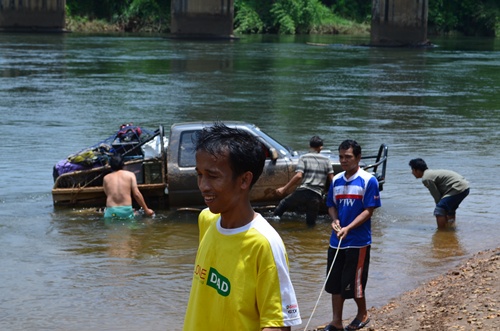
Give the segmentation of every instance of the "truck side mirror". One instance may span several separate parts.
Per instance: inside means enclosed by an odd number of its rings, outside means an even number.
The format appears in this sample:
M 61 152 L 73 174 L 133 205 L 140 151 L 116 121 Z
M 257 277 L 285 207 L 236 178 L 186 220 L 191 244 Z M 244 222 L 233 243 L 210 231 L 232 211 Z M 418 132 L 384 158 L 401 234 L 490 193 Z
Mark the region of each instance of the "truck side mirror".
M 275 148 L 271 147 L 272 148 L 269 148 L 270 157 L 273 162 L 277 162 L 276 161 L 279 157 L 278 152 Z

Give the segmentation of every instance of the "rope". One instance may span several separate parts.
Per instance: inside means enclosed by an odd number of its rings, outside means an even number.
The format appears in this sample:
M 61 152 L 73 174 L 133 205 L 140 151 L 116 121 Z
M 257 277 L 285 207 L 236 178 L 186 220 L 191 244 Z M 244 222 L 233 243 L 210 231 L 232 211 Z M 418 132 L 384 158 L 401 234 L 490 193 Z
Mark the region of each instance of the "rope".
M 328 280 L 339 251 L 342 240 L 343 239 L 339 239 L 339 241 L 337 249 L 331 265 L 327 275 L 324 283 L 322 287 L 318 298 L 314 307 L 307 323 L 304 329 L 304 331 L 306 331 L 313 316 L 317 307 L 324 289 Z

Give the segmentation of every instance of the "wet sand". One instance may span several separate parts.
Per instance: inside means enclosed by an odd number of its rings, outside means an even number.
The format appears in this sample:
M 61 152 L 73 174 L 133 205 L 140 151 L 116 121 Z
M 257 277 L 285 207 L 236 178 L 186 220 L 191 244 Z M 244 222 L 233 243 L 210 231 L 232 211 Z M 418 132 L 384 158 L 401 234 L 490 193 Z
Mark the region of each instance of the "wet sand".
M 363 330 L 375 331 L 382 330 L 431 330 L 435 331 L 454 330 L 500 330 L 500 308 L 499 304 L 500 292 L 500 247 L 478 253 L 443 275 L 437 277 L 419 287 L 392 300 L 386 305 L 380 308 L 370 308 L 369 312 L 371 321 Z M 345 320 L 343 325 L 347 325 L 349 321 Z M 319 325 L 316 330 L 322 330 Z

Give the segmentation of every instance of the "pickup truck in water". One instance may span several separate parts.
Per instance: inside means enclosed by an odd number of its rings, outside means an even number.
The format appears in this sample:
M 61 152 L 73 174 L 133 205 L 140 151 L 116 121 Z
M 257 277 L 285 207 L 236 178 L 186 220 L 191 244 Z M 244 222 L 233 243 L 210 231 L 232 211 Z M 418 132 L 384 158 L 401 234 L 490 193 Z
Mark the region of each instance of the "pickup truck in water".
M 200 209 L 205 207 L 203 200 L 198 188 L 195 167 L 194 135 L 205 126 L 212 125 L 208 122 L 190 122 L 173 124 L 170 129 L 169 138 L 165 137 L 163 126 L 154 131 L 148 131 L 131 125 L 128 131 L 126 125 L 106 140 L 66 159 L 59 162 L 54 168 L 54 184 L 52 192 L 54 206 L 87 207 L 104 207 L 106 198 L 102 186 L 104 176 L 111 171 L 107 163 L 107 157 L 112 153 L 121 153 L 126 160 L 124 168 L 135 173 L 139 188 L 149 206 L 158 209 Z M 228 126 L 248 131 L 259 138 L 267 155 L 263 173 L 250 192 L 252 205 L 257 208 L 273 208 L 283 197 L 275 195 L 275 189 L 285 185 L 294 175 L 300 154 L 277 141 L 262 131 L 256 125 L 240 122 L 223 122 Z M 388 147 L 382 143 L 376 155 L 362 156 L 362 167 L 377 177 L 381 191 L 385 182 Z M 335 174 L 341 171 L 337 151 L 332 154 L 328 151 L 323 152 L 330 157 Z

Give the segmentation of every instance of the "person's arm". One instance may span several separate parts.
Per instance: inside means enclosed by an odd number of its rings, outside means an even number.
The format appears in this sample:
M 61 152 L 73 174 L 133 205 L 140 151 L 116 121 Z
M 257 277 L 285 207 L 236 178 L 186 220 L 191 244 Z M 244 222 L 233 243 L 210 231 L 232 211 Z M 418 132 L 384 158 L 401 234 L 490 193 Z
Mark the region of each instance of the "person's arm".
M 285 186 L 276 189 L 276 193 L 280 196 L 281 196 L 288 192 L 290 188 L 294 187 L 299 183 L 301 182 L 303 175 L 303 173 L 299 171 L 300 172 L 296 172 L 296 173 Z
M 137 183 L 135 176 L 135 175 L 132 174 L 131 178 L 132 182 L 131 190 L 132 195 L 139 205 L 143 208 L 144 212 L 147 216 L 152 216 L 154 215 L 154 211 L 148 207 L 143 197 L 143 196 L 138 188 Z
M 441 200 L 442 196 L 434 181 L 430 180 L 423 180 L 422 183 L 427 187 L 435 201 L 436 204 Z
M 336 208 L 334 207 L 329 207 L 328 209 L 328 213 L 332 220 L 332 225 L 331 223 L 332 229 L 336 232 L 338 232 L 341 228 L 340 224 L 340 220 L 338 218 L 338 212 Z
M 371 218 L 375 209 L 375 207 L 370 207 L 365 209 L 350 223 L 350 224 L 345 227 L 343 227 L 337 232 L 337 236 L 340 240 L 341 239 L 345 238 L 350 230 L 355 228 L 359 226 Z
M 327 175 L 327 179 L 326 186 L 327 191 L 330 186 L 333 180 L 334 175 L 335 174 L 331 173 Z
M 108 196 L 109 195 L 108 190 L 108 177 L 109 179 L 108 175 L 105 175 L 103 179 L 103 189 L 106 196 Z

